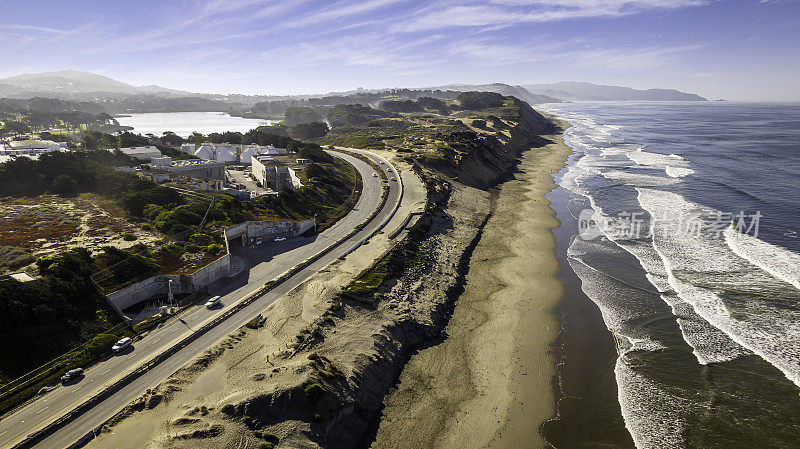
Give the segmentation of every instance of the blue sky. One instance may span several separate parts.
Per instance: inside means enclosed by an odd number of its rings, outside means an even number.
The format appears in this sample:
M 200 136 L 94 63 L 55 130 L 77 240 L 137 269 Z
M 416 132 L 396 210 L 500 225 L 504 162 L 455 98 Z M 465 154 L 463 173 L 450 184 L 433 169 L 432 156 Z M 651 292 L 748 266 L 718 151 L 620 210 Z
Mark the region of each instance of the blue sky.
M 520 84 L 568 80 L 630 86 L 635 88 L 666 87 L 698 93 L 706 97 L 751 100 L 800 100 L 800 0 L 754 0 L 493 0 L 489 1 L 337 0 L 213 0 L 129 1 L 3 0 L 0 4 L 0 47 L 4 56 L 0 76 L 71 68 L 94 72 L 136 85 L 153 84 L 199 92 L 263 94 L 317 93 L 361 88 L 416 87 L 447 84 L 500 82 Z

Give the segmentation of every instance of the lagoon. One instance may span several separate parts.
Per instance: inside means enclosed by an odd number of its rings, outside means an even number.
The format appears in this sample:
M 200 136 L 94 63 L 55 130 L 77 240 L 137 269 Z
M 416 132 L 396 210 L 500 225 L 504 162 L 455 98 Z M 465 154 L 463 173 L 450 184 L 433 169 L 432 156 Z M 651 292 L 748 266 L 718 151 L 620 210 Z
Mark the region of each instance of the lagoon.
M 188 137 L 191 133 L 196 131 L 205 135 L 214 132 L 234 131 L 243 133 L 259 126 L 275 124 L 279 121 L 235 117 L 223 112 L 172 112 L 168 113 L 134 113 L 117 118 L 120 125 L 133 127 L 133 133 L 144 134 L 151 133 L 160 137 L 165 131 L 171 131 L 182 137 Z

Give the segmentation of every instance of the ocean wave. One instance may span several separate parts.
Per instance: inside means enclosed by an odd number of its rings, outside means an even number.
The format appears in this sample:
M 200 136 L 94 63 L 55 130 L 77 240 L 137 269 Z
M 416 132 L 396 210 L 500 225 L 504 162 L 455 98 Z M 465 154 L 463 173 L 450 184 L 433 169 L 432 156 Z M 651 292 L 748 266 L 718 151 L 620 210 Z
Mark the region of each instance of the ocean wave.
M 618 399 L 626 426 L 638 449 L 662 449 L 683 448 L 687 446 L 684 439 L 686 424 L 683 416 L 683 412 L 694 405 L 682 399 L 675 396 L 661 386 L 633 368 L 625 353 L 618 358 L 614 371 L 618 387 Z
M 662 260 L 670 285 L 680 299 L 691 305 L 695 313 L 739 345 L 756 354 L 782 372 L 791 381 L 800 387 L 800 312 L 782 307 L 787 300 L 797 301 L 797 295 L 775 283 L 783 283 L 761 268 L 735 253 L 724 240 L 703 235 L 675 232 L 665 226 L 652 226 L 654 248 Z M 709 216 L 716 211 L 686 200 L 678 194 L 648 189 L 638 189 L 641 205 L 653 216 L 661 216 L 665 210 L 675 214 Z M 747 293 L 749 300 L 740 302 L 722 299 L 726 293 Z M 762 293 L 757 300 L 752 296 Z
M 688 168 L 684 168 L 669 166 L 668 165 L 665 169 L 666 174 L 671 177 L 675 178 L 679 178 L 687 176 L 693 174 L 694 170 Z
M 723 233 L 726 243 L 734 253 L 743 258 L 779 279 L 800 289 L 800 255 L 786 249 L 770 244 L 752 236 L 738 232 L 729 226 Z

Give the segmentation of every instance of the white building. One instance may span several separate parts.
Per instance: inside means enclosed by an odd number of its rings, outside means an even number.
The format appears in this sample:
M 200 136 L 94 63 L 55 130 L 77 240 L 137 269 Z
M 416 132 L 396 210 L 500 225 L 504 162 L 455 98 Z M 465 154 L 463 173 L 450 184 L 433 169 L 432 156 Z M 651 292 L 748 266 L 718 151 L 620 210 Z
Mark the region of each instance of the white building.
M 266 146 L 251 145 L 221 144 L 204 143 L 198 146 L 182 145 L 181 150 L 205 160 L 222 162 L 230 164 L 240 163 L 243 164 L 251 164 L 253 156 L 266 155 L 281 155 L 288 154 L 287 149 L 279 148 L 270 145 Z
M 277 192 L 284 188 L 297 189 L 302 185 L 294 170 L 285 166 L 278 166 L 270 164 L 273 157 L 265 156 L 252 157 L 252 174 L 261 184 L 265 188 L 269 188 Z
M 66 147 L 66 143 L 58 143 L 46 140 L 24 140 L 20 141 L 12 141 L 6 145 L 0 145 L 0 155 L 11 156 L 34 156 L 46 153 L 60 151 L 67 151 Z
M 216 149 L 214 145 L 209 143 L 203 143 L 195 150 L 193 154 L 198 157 L 204 160 L 214 160 L 216 155 Z
M 219 162 L 231 162 L 235 163 L 239 161 L 238 153 L 236 148 L 229 146 L 224 145 L 216 146 L 215 160 Z

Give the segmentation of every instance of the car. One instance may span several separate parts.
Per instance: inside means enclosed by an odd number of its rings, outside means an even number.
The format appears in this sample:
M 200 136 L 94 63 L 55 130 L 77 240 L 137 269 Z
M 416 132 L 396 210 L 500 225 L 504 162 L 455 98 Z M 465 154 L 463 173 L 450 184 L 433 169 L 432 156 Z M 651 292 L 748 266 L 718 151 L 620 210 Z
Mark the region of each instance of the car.
M 395 177 L 391 177 L 390 180 L 391 181 L 396 181 L 396 178 Z
M 126 337 L 116 342 L 112 347 L 112 352 L 113 352 L 117 353 L 122 351 L 131 346 L 132 340 L 130 337 Z
M 215 307 L 220 301 L 221 297 L 219 296 L 215 296 L 211 298 L 205 303 L 205 307 L 210 309 Z
M 68 383 L 73 380 L 78 378 L 83 375 L 84 371 L 82 368 L 76 368 L 66 372 L 61 378 L 61 382 L 65 384 Z
M 378 177 L 377 173 L 372 173 L 372 177 L 378 178 L 376 177 Z
M 281 242 L 286 240 L 286 237 L 276 237 L 272 240 L 275 242 Z
M 256 242 L 255 240 L 256 245 L 261 245 L 263 242 L 261 238 L 256 238 Z
M 378 162 L 382 165 L 385 165 L 385 162 L 381 160 L 381 161 Z
M 391 172 L 392 171 L 391 168 L 387 168 L 386 170 L 387 172 Z

